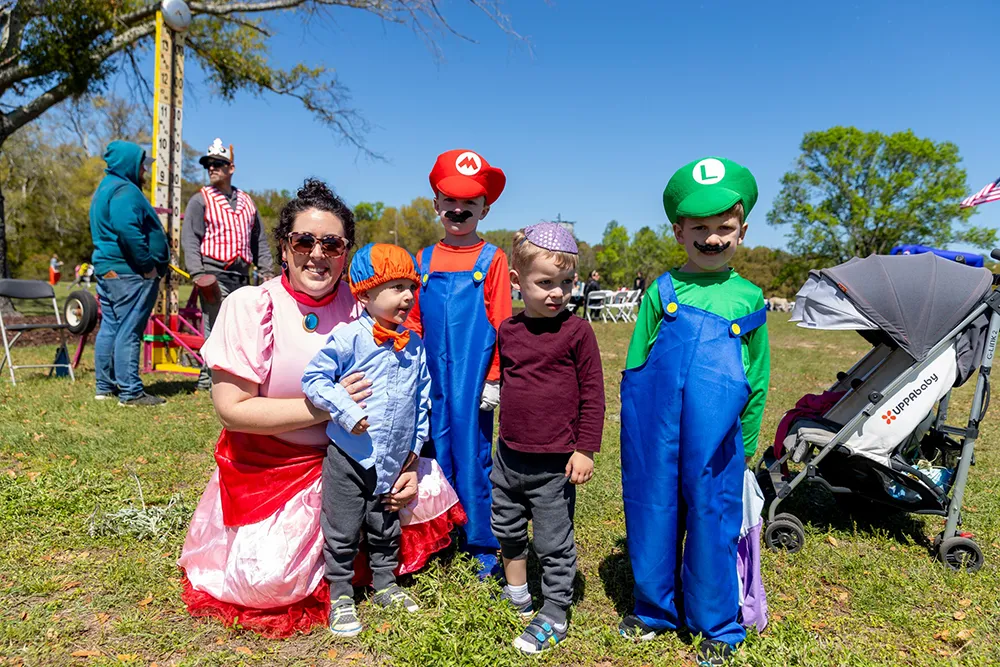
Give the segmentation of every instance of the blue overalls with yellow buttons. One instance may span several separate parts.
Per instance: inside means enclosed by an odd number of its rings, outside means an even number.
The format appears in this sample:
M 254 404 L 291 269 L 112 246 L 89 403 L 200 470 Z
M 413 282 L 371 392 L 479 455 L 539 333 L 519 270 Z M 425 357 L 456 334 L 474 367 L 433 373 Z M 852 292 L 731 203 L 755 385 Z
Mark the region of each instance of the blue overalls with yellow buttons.
M 433 245 L 422 250 L 420 267 L 421 279 L 420 308 L 427 359 L 432 381 L 431 432 L 437 460 L 449 482 L 453 485 L 468 517 L 465 533 L 465 544 L 468 551 L 495 550 L 500 547 L 491 530 L 491 488 L 493 413 L 479 409 L 483 384 L 494 355 L 497 334 L 485 311 L 484 282 L 497 248 L 493 244 L 485 243 L 471 271 L 447 272 L 430 272 Z
M 746 639 L 738 618 L 740 608 L 737 569 L 737 547 L 742 521 L 742 492 L 745 463 L 740 418 L 751 392 L 744 368 L 741 338 L 767 321 L 763 308 L 735 321 L 679 302 L 669 272 L 657 279 L 664 314 L 656 340 L 643 366 L 624 371 L 621 386 L 622 416 L 621 441 L 623 493 L 629 555 L 635 579 L 635 615 L 655 630 L 686 628 L 709 639 L 734 645 Z

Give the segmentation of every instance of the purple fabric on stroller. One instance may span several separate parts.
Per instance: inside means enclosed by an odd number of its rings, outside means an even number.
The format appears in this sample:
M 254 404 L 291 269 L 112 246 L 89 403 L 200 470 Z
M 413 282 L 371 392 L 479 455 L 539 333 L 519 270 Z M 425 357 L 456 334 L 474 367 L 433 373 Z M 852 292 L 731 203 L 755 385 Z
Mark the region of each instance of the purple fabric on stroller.
M 738 542 L 737 555 L 737 569 L 741 584 L 742 597 L 741 614 L 741 623 L 745 628 L 756 627 L 758 633 L 763 632 L 767 625 L 767 600 L 761 576 L 761 565 L 760 561 L 761 547 L 761 535 L 762 521 L 758 521 Z

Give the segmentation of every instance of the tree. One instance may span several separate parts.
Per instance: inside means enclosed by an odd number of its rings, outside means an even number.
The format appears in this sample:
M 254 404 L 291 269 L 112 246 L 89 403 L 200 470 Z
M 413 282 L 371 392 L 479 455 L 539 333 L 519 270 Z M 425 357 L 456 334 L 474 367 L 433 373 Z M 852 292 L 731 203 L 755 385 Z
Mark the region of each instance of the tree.
M 771 225 L 790 225 L 789 248 L 792 252 L 809 258 L 839 262 L 873 253 L 886 254 L 899 243 L 919 243 L 942 246 L 961 241 L 986 248 L 995 242 L 996 231 L 967 226 L 972 210 L 959 208 L 959 202 L 967 193 L 965 171 L 959 167 L 960 157 L 955 144 L 919 138 L 911 131 L 884 134 L 876 131 L 865 132 L 853 127 L 835 127 L 828 130 L 808 133 L 804 136 L 796 168 L 783 176 L 781 190 L 766 218 Z
M 611 220 L 606 226 L 602 239 L 602 249 L 596 253 L 597 268 L 602 275 L 603 282 L 610 288 L 626 284 L 628 276 L 629 235 L 627 229 L 615 220 Z
M 640 229 L 634 236 L 629 251 L 629 268 L 630 276 L 634 275 L 636 271 L 641 271 L 646 278 L 648 284 L 656 277 L 669 269 L 683 265 L 687 259 L 683 249 L 677 242 L 670 226 L 663 225 L 658 232 L 647 226 Z
M 147 77 L 139 72 L 135 53 L 149 46 L 155 31 L 155 14 L 160 2 L 144 0 L 3 0 L 0 4 L 0 149 L 17 130 L 31 123 L 66 99 L 103 92 L 117 75 L 127 76 L 138 94 L 148 95 Z M 448 31 L 458 34 L 440 11 L 438 0 L 205 0 L 188 2 L 194 19 L 187 34 L 187 49 L 221 98 L 232 100 L 241 90 L 259 95 L 268 92 L 295 98 L 338 137 L 366 154 L 374 155 L 363 143 L 367 126 L 363 118 L 349 106 L 348 90 L 339 84 L 332 71 L 299 63 L 285 70 L 270 64 L 267 40 L 272 36 L 261 18 L 298 10 L 304 21 L 314 24 L 330 17 L 330 10 L 340 7 L 361 9 L 390 22 L 409 25 L 425 36 L 432 49 L 437 50 L 435 32 Z M 466 0 L 507 33 L 516 37 L 507 17 L 499 10 L 499 0 Z M 2 193 L 0 194 L 0 278 L 9 276 Z

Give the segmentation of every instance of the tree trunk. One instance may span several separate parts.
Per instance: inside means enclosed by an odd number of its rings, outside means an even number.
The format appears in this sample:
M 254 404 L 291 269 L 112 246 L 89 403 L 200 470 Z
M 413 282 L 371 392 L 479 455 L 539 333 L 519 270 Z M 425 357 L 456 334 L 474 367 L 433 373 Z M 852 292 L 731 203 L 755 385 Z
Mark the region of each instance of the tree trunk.
M 8 266 L 4 199 L 1 187 L 0 190 L 0 279 L 10 277 L 9 268 Z M 17 313 L 12 303 L 7 297 L 0 296 L 0 312 L 7 316 Z

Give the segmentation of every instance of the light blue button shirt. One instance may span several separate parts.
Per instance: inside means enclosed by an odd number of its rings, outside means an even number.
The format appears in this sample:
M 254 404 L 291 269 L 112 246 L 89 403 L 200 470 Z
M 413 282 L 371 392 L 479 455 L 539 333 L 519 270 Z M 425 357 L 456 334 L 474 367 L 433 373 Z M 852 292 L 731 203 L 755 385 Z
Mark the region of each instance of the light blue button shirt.
M 397 353 L 391 341 L 377 347 L 373 337 L 373 321 L 367 311 L 357 320 L 333 332 L 324 346 L 305 369 L 302 385 L 305 395 L 317 408 L 330 412 L 332 419 L 325 431 L 333 442 L 365 469 L 375 466 L 377 477 L 376 494 L 389 493 L 410 452 L 418 453 L 429 435 L 430 379 L 424 346 L 417 335 L 411 334 L 407 346 Z M 367 408 L 361 408 L 339 383 L 341 377 L 361 371 L 370 382 L 372 395 L 365 400 Z M 360 435 L 350 433 L 355 425 L 366 416 L 369 423 L 368 431 Z

